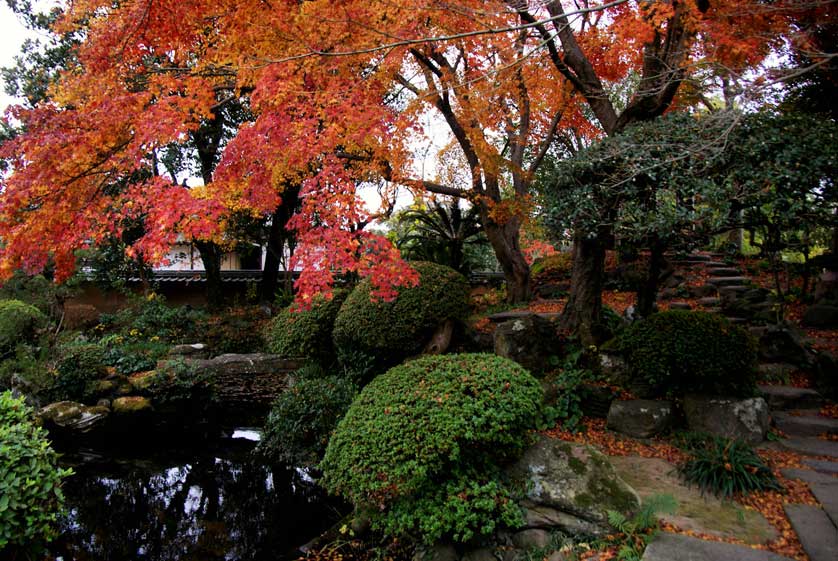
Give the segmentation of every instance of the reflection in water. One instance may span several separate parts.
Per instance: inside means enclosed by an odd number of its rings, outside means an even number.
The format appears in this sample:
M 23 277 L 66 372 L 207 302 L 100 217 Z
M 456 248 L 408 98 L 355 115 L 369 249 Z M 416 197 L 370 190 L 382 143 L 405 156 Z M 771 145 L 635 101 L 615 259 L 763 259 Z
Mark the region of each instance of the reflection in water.
M 77 472 L 63 484 L 69 513 L 62 523 L 63 536 L 53 545 L 53 559 L 65 561 L 119 561 L 123 560 L 180 561 L 248 561 L 277 560 L 332 525 L 341 514 L 327 502 L 322 492 L 303 470 L 271 468 L 251 461 L 247 452 L 253 444 L 237 439 L 240 448 L 177 452 L 175 456 L 125 460 L 92 455 L 69 454 L 64 458 Z

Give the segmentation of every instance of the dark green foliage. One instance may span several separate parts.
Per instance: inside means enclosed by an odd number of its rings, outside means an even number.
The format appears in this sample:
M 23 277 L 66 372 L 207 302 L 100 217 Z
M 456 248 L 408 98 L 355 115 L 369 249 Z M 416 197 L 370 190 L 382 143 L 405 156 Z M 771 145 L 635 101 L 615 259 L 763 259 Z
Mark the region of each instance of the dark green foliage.
M 37 307 L 44 315 L 57 320 L 61 313 L 61 303 L 72 295 L 73 291 L 72 282 L 68 282 L 63 285 L 57 285 L 41 275 L 31 276 L 19 271 L 9 279 L 5 280 L 0 288 L 0 300 L 8 299 L 13 300 L 18 300 Z
M 672 394 L 679 395 L 690 392 L 737 396 L 752 396 L 756 381 L 756 343 L 746 331 L 719 315 L 702 312 L 682 311 L 668 311 L 653 315 L 626 328 L 619 336 L 608 343 L 604 348 L 617 351 L 624 355 L 638 382 L 648 385 L 656 395 Z
M 333 335 L 335 344 L 339 350 L 350 349 L 363 352 L 376 358 L 382 364 L 395 364 L 404 358 L 420 351 L 438 325 L 449 319 L 462 320 L 468 315 L 469 284 L 464 277 L 448 267 L 426 262 L 410 263 L 420 275 L 419 286 L 400 289 L 398 297 L 393 302 L 373 301 L 370 294 L 371 285 L 368 280 L 361 282 L 350 294 L 341 307 L 336 319 Z
M 425 356 L 393 368 L 375 379 L 362 391 L 336 429 L 321 464 L 326 488 L 361 507 L 370 509 L 374 525 L 396 536 L 410 536 L 431 543 L 444 536 L 465 542 L 474 536 L 491 533 L 500 524 L 513 525 L 521 519 L 498 473 L 498 463 L 516 458 L 529 442 L 528 433 L 538 422 L 542 393 L 539 382 L 519 365 L 507 359 L 487 354 L 457 355 Z
M 292 305 L 283 310 L 269 324 L 266 331 L 268 351 L 286 357 L 297 357 L 316 360 L 325 364 L 332 360 L 335 354 L 332 339 L 332 332 L 339 309 L 348 294 L 346 290 L 339 289 L 334 291 L 333 296 L 330 300 L 320 297 L 316 298 L 308 310 L 299 310 Z
M 644 500 L 641 509 L 633 516 L 629 518 L 617 511 L 608 511 L 609 524 L 619 532 L 610 542 L 619 544 L 617 559 L 621 561 L 640 561 L 647 546 L 657 533 L 659 523 L 658 514 L 675 514 L 678 504 L 675 498 L 666 494 L 658 494 L 651 496 Z
M 16 555 L 35 555 L 46 543 L 57 535 L 55 523 L 63 504 L 63 495 L 60 487 L 61 479 L 73 472 L 58 467 L 57 455 L 50 447 L 44 430 L 34 425 L 31 418 L 31 411 L 26 407 L 22 398 L 14 398 L 10 392 L 2 392 L 0 396 L 0 557 L 14 559 Z
M 323 372 L 313 372 L 314 368 L 307 368 L 308 372 L 297 372 L 297 381 L 274 401 L 266 423 L 263 437 L 256 452 L 268 461 L 295 466 L 316 465 L 323 456 L 332 433 L 357 394 L 357 386 L 342 376 L 325 376 Z
M 12 352 L 17 344 L 23 342 L 31 342 L 35 340 L 37 330 L 45 326 L 47 321 L 43 313 L 36 307 L 18 300 L 0 300 L 0 356 Z
M 103 314 L 100 320 L 104 329 L 110 332 L 115 332 L 134 337 L 157 338 L 172 343 L 193 343 L 192 339 L 198 321 L 204 319 L 205 315 L 186 306 L 178 307 L 171 307 L 167 305 L 163 296 L 152 293 L 146 297 L 139 299 L 130 307 L 111 315 Z
M 168 405 L 195 405 L 208 403 L 212 401 L 214 392 L 212 377 L 207 371 L 196 371 L 190 363 L 182 359 L 178 359 L 165 362 L 156 370 L 149 384 L 147 391 L 153 399 L 155 404 L 163 406 Z
M 743 442 L 710 435 L 691 435 L 684 443 L 692 457 L 679 467 L 680 473 L 687 482 L 698 486 L 703 493 L 708 491 L 722 498 L 729 498 L 737 494 L 747 494 L 754 491 L 776 490 L 781 491 L 782 487 L 774 476 L 771 470 L 748 444 Z
M 100 345 L 85 343 L 75 343 L 59 348 L 60 357 L 56 365 L 57 376 L 52 391 L 54 400 L 68 400 L 84 402 L 92 397 L 92 383 L 106 376 L 105 355 L 104 350 Z
M 154 369 L 157 362 L 167 354 L 170 345 L 158 339 L 152 340 L 114 335 L 102 337 L 98 344 L 104 348 L 103 360 L 105 365 L 114 367 L 117 372 L 125 375 Z
M 223 314 L 200 318 L 194 327 L 194 333 L 190 342 L 201 342 L 206 344 L 214 356 L 227 353 L 249 353 L 263 351 L 265 346 L 264 333 L 265 316 L 259 308 L 255 307 L 227 309 Z

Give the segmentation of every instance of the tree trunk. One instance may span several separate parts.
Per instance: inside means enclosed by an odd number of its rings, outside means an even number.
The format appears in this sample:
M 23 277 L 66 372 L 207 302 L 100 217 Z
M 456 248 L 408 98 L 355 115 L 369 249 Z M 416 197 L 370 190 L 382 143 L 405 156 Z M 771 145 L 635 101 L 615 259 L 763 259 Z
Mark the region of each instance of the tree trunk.
M 637 313 L 639 317 L 644 318 L 649 316 L 654 313 L 657 294 L 660 277 L 665 263 L 664 256 L 664 246 L 658 239 L 654 239 L 650 244 L 650 261 L 645 280 L 638 289 L 637 294 Z
M 504 273 L 507 289 L 507 300 L 511 303 L 527 302 L 531 299 L 530 270 L 519 244 L 520 221 L 516 218 L 511 219 L 501 226 L 483 215 L 484 229 Z
M 589 237 L 577 234 L 574 240 L 571 288 L 568 300 L 562 315 L 562 327 L 578 333 L 581 342 L 585 347 L 600 344 L 604 334 L 601 327 L 602 305 L 602 292 L 604 280 L 605 245 L 601 236 Z
M 264 304 L 271 304 L 274 300 L 279 284 L 279 277 L 278 272 L 286 243 L 292 251 L 294 238 L 287 229 L 287 225 L 293 214 L 300 207 L 299 193 L 300 185 L 286 185 L 282 193 L 282 202 L 275 210 L 271 218 L 271 223 L 268 235 L 265 263 L 263 268 L 260 295 L 260 301 Z M 286 273 L 285 280 L 287 281 L 289 277 Z
M 213 242 L 195 240 L 194 242 L 200 254 L 206 274 L 206 294 L 207 304 L 210 309 L 218 309 L 223 305 L 224 299 L 221 277 L 221 250 L 218 245 Z

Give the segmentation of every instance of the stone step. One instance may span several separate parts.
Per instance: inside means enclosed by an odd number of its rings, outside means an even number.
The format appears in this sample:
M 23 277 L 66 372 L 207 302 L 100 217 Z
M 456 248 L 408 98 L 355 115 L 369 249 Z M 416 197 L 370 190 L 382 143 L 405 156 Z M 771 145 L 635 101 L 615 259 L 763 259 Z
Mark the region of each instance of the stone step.
M 705 266 L 708 270 L 714 268 L 726 268 L 731 266 L 727 263 L 722 261 L 707 261 L 709 262 L 705 262 Z
M 725 299 L 733 299 L 737 298 L 746 292 L 751 289 L 747 286 L 741 285 L 735 285 L 733 286 L 719 286 L 718 289 L 719 296 Z
M 809 484 L 819 484 L 834 485 L 838 484 L 838 478 L 831 475 L 808 469 L 796 468 L 789 468 L 787 469 L 782 469 L 780 474 L 789 479 L 798 479 Z
M 794 436 L 779 441 L 781 446 L 790 451 L 812 456 L 824 456 L 834 458 L 838 458 L 838 442 L 825 440 L 814 437 L 800 437 Z
M 698 300 L 698 304 L 704 307 L 715 307 L 719 306 L 721 302 L 720 298 L 716 297 L 706 297 Z
M 642 561 L 790 561 L 790 558 L 770 552 L 755 549 L 745 546 L 713 541 L 707 541 L 683 535 L 661 532 L 656 535 L 643 554 Z
M 669 305 L 669 310 L 692 310 L 692 306 L 689 302 L 676 301 L 672 301 Z
M 833 482 L 825 481 L 821 481 L 810 483 L 810 488 L 813 494 L 818 501 L 838 532 L 838 479 L 832 478 Z M 834 559 L 838 559 L 837 555 Z
M 748 323 L 748 319 L 739 317 L 726 316 L 728 320 L 730 323 L 740 325 Z
M 838 434 L 838 420 L 814 415 L 796 415 L 786 412 L 776 412 L 772 415 L 775 426 L 780 430 L 790 436 L 810 436 L 814 437 L 825 434 Z
M 804 550 L 809 557 L 810 561 L 835 561 L 838 557 L 838 531 L 827 514 L 819 508 L 810 505 L 794 504 L 784 504 L 784 510 L 799 538 Z
M 720 267 L 718 268 L 708 268 L 707 273 L 715 277 L 732 277 L 741 276 L 743 272 L 739 269 L 726 267 Z
M 751 280 L 747 277 L 741 276 L 727 276 L 723 277 L 712 277 L 707 280 L 708 283 L 715 285 L 719 287 L 736 286 L 743 286 L 747 284 Z
M 493 322 L 500 323 L 511 320 L 524 318 L 531 315 L 535 315 L 548 320 L 553 320 L 559 318 L 562 314 L 559 312 L 547 312 L 537 313 L 527 310 L 515 310 L 511 311 L 502 312 L 488 316 L 488 319 Z
M 806 388 L 799 388 L 791 386 L 767 385 L 761 385 L 757 387 L 773 412 L 797 409 L 813 409 L 821 407 L 823 403 L 823 399 L 817 391 Z M 789 375 L 797 369 L 793 365 L 777 364 L 760 364 L 758 369 L 762 375 L 768 374 L 780 376 Z M 770 366 L 775 368 L 765 368 Z
M 830 475 L 838 475 L 838 462 L 823 460 L 805 459 L 801 462 L 807 466 L 818 472 Z
M 721 314 L 722 312 L 722 308 L 720 307 L 711 307 L 701 310 L 707 313 Z

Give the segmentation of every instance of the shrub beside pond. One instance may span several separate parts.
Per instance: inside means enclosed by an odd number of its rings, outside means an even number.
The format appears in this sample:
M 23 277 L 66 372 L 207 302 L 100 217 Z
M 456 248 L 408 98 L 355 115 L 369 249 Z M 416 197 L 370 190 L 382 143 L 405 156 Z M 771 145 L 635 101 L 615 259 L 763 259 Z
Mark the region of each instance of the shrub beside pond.
M 369 511 L 375 527 L 391 535 L 412 537 L 430 543 L 444 537 L 464 542 L 478 535 L 489 535 L 499 526 L 514 526 L 521 522 L 521 513 L 499 474 L 499 463 L 517 457 L 529 443 L 529 431 L 537 424 L 542 391 L 538 381 L 519 365 L 507 359 L 487 354 L 462 354 L 422 357 L 391 369 L 371 382 L 359 395 L 335 431 L 321 464 L 325 487 Z
M 735 396 L 751 396 L 755 390 L 757 349 L 755 342 L 748 332 L 718 314 L 687 311 L 668 311 L 655 314 L 624 329 L 619 336 L 605 345 L 604 350 L 622 353 L 637 380 L 649 386 L 654 394 L 682 394 L 691 392 Z
M 6 354 L 13 350 L 18 343 L 34 341 L 37 329 L 45 326 L 47 322 L 46 316 L 36 307 L 17 300 L 0 300 L 0 353 Z
M 337 314 L 348 293 L 345 289 L 338 289 L 333 292 L 332 299 L 327 299 L 321 296 L 317 296 L 309 309 L 297 309 L 292 305 L 280 312 L 269 324 L 266 333 L 269 352 L 285 357 L 313 359 L 325 364 L 335 357 L 332 339 L 332 332 Z
M 333 335 L 336 346 L 343 352 L 349 349 L 372 356 L 382 363 L 390 365 L 420 351 L 438 326 L 449 319 L 463 320 L 469 312 L 469 286 L 466 278 L 449 267 L 427 262 L 414 262 L 410 265 L 415 268 L 421 277 L 418 286 L 401 288 L 397 298 L 390 302 L 371 300 L 371 282 L 365 279 L 350 293 L 337 315 Z
M 31 419 L 31 411 L 26 407 L 22 398 L 14 398 L 10 392 L 2 392 L 0 396 L 0 555 L 3 559 L 8 552 L 13 560 L 20 553 L 26 555 L 35 553 L 57 535 L 55 522 L 63 504 L 63 496 L 60 486 L 62 478 L 72 472 L 58 467 L 57 455 L 50 447 L 44 430 L 34 425 Z

